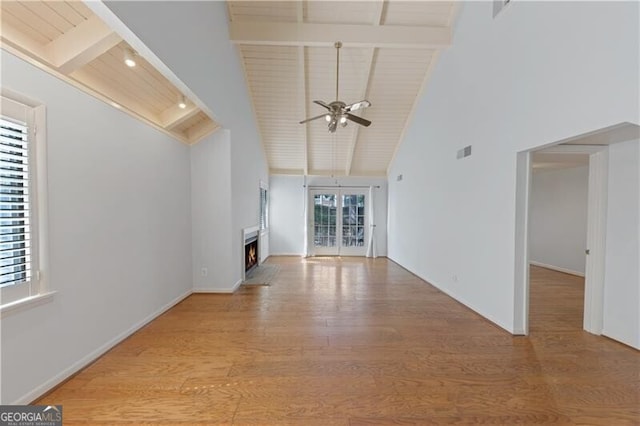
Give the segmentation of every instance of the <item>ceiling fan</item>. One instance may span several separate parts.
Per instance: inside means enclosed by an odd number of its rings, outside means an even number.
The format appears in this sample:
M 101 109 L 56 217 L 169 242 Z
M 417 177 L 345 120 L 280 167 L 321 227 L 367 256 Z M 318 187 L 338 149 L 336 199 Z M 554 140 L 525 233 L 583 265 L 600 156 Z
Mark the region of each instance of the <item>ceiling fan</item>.
M 348 105 L 344 102 L 338 100 L 339 74 L 340 55 L 339 53 L 342 43 L 338 41 L 333 45 L 336 49 L 336 100 L 330 103 L 319 100 L 314 100 L 313 102 L 327 109 L 329 111 L 318 116 L 306 119 L 299 123 L 302 124 L 324 117 L 328 124 L 328 129 L 331 134 L 336 131 L 338 124 L 342 127 L 346 127 L 348 120 L 352 121 L 367 128 L 372 122 L 351 113 L 357 110 L 369 107 L 372 104 L 367 100 L 362 100 Z

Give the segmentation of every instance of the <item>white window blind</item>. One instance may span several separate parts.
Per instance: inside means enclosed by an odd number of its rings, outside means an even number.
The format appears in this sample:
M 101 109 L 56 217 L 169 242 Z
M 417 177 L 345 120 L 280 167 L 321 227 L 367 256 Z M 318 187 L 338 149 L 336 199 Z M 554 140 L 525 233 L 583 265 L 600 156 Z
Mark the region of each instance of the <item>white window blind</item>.
M 30 206 L 30 198 L 31 192 L 29 170 L 29 143 L 27 123 L 12 119 L 4 116 L 0 116 L 0 288 L 28 282 L 32 279 L 32 240 Z

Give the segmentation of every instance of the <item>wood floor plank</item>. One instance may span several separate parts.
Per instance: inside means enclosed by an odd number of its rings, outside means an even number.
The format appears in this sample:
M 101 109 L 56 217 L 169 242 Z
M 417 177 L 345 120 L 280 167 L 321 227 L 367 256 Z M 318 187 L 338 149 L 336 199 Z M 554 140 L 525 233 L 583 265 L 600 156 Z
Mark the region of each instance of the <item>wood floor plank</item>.
M 591 335 L 581 330 L 584 283 L 580 278 L 536 267 L 531 268 L 531 336 L 515 338 L 387 259 L 270 257 L 268 262 L 281 268 L 270 286 L 241 287 L 234 295 L 198 294 L 188 297 L 36 403 L 64 405 L 65 425 L 159 424 L 298 425 L 428 425 L 453 424 L 640 425 L 640 352 L 608 339 Z
M 352 418 L 350 425 L 355 426 L 366 426 L 413 425 L 417 426 L 432 425 L 476 425 L 480 424 L 485 425 L 553 425 L 572 426 L 576 424 L 569 418 L 561 415 L 548 414 L 522 415 L 514 414 L 506 416 L 484 416 L 480 415 L 454 416 L 433 416 L 421 418 Z

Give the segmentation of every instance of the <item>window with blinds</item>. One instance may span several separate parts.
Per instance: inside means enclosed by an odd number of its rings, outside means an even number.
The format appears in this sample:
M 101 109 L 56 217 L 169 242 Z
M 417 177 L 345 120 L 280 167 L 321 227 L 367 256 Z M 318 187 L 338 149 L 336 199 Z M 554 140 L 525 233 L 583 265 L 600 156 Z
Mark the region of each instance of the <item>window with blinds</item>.
M 31 225 L 30 180 L 29 171 L 30 165 L 28 128 L 26 123 L 0 115 L 0 288 L 31 281 L 32 267 L 32 239 Z

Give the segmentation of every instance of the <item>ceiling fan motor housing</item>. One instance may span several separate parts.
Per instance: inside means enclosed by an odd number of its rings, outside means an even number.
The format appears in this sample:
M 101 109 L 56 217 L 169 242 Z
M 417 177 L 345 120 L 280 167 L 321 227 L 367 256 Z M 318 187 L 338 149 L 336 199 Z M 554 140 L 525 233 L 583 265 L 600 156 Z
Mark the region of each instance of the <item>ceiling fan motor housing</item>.
M 371 106 L 370 101 L 364 100 L 348 105 L 344 102 L 336 100 L 328 104 L 322 101 L 314 100 L 313 102 L 327 109 L 327 113 L 322 115 L 307 119 L 300 122 L 302 124 L 324 117 L 328 123 L 328 129 L 331 134 L 336 131 L 338 123 L 343 127 L 347 126 L 349 120 L 361 125 L 367 127 L 372 123 L 361 117 L 351 114 L 353 111 Z M 333 45 L 336 49 L 336 98 L 338 98 L 339 76 L 339 50 L 342 46 L 342 42 L 338 41 Z

